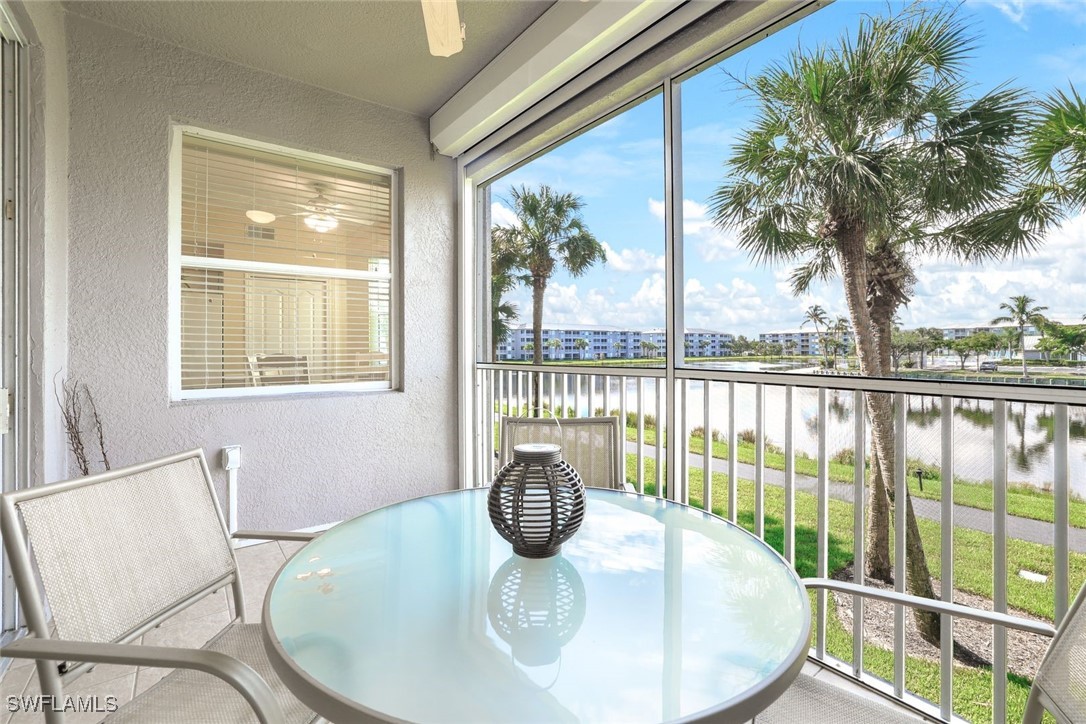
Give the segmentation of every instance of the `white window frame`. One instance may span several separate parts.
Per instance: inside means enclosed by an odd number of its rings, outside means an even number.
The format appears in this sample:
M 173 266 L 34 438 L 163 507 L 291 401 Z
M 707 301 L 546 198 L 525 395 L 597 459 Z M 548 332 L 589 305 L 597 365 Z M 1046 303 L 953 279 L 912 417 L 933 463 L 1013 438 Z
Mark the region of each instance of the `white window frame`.
M 401 170 L 306 151 L 188 125 L 174 124 L 171 128 L 169 163 L 168 254 L 168 370 L 170 402 L 311 395 L 323 395 L 328 393 L 389 392 L 402 391 L 401 340 L 403 321 L 401 287 L 402 269 Z M 388 281 L 390 297 L 388 348 L 389 360 L 389 380 L 201 389 L 182 389 L 182 284 L 182 267 L 304 277 Z M 182 251 L 182 142 L 185 135 L 194 136 L 305 160 L 387 176 L 390 182 L 391 246 L 387 272 L 326 268 L 301 265 L 183 256 Z

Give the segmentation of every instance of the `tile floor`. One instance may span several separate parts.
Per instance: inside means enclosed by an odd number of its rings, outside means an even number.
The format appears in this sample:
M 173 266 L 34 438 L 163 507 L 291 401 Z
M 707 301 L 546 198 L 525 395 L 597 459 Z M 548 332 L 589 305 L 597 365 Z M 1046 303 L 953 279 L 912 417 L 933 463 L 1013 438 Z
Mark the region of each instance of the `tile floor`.
M 228 601 L 225 590 L 206 598 L 144 635 L 140 642 L 147 644 L 174 646 L 201 646 L 231 619 Z M 237 555 L 244 587 L 246 618 L 249 622 L 259 621 L 264 594 L 272 578 L 284 561 L 303 544 L 288 542 L 273 542 L 237 549 Z M 66 693 L 87 696 L 115 696 L 122 705 L 169 673 L 169 669 L 100 665 L 76 680 Z M 33 661 L 16 660 L 0 680 L 0 702 L 6 702 L 9 695 L 31 695 L 39 692 Z M 859 695 L 886 703 L 885 699 L 848 681 L 834 672 L 808 662 L 803 669 L 804 673 L 850 690 Z M 41 716 L 23 713 L 8 713 L 5 706 L 0 712 L 0 724 L 25 724 L 42 722 Z M 100 715 L 93 713 L 69 714 L 66 720 L 72 724 L 91 724 L 100 720 Z

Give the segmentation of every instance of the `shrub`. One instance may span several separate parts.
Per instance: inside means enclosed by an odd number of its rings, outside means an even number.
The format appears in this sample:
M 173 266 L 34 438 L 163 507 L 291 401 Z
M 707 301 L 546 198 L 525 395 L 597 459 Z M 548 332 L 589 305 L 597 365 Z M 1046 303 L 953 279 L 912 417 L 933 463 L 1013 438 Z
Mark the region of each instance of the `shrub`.
M 844 465 L 853 466 L 855 465 L 855 453 L 853 448 L 843 448 L 832 455 L 831 460 L 832 462 Z
M 704 438 L 704 426 L 695 426 L 690 432 L 690 437 L 695 437 Z M 711 438 L 712 442 L 720 442 L 723 440 L 723 436 L 721 432 L 714 428 L 711 433 Z

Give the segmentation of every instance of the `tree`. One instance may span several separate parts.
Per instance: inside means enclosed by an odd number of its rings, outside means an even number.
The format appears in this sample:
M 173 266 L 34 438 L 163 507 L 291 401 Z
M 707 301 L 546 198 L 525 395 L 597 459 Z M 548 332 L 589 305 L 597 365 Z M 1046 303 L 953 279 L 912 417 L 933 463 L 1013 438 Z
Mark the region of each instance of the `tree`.
M 1044 196 L 1025 188 L 1016 157 L 1029 119 L 1029 96 L 1004 85 L 976 99 L 966 96 L 973 86 L 962 70 L 974 44 L 955 7 L 933 7 L 916 3 L 892 16 L 864 16 L 854 36 L 808 51 L 798 49 L 741 85 L 755 101 L 756 118 L 740 136 L 726 162 L 728 178 L 709 199 L 715 224 L 722 229 L 738 228 L 738 244 L 758 263 L 792 265 L 791 283 L 795 294 L 805 293 L 813 282 L 840 276 L 852 326 L 860 374 L 874 378 L 890 374 L 892 319 L 910 299 L 920 252 L 972 262 L 1002 258 L 1032 249 L 1057 212 Z M 866 398 L 872 433 L 867 574 L 886 581 L 892 577 L 889 549 L 890 499 L 895 462 L 892 399 L 888 394 L 867 394 Z M 909 494 L 894 504 L 905 505 L 908 588 L 914 595 L 933 596 L 930 576 Z M 938 615 L 917 613 L 919 631 L 930 641 L 938 641 Z
M 563 345 L 562 340 L 558 338 L 551 338 L 545 344 L 552 349 L 552 359 L 557 359 L 557 356 Z
M 642 357 L 649 357 L 653 356 L 659 347 L 654 343 L 648 340 L 641 340 L 640 345 L 642 349 Z
M 994 350 L 1000 348 L 1001 342 L 999 335 L 991 332 L 978 332 L 966 338 L 970 342 L 972 350 L 976 356 L 976 368 L 979 373 L 980 367 L 980 356 L 983 354 L 989 354 Z
M 960 359 L 960 369 L 964 371 L 966 362 L 969 356 L 974 354 L 973 342 L 969 336 L 961 339 L 952 340 L 948 346 Z
M 924 370 L 925 366 L 926 356 L 945 346 L 945 344 L 942 330 L 937 328 L 921 327 L 916 330 L 919 340 L 919 345 L 918 350 L 921 354 L 920 361 L 920 368 Z
M 507 233 L 494 233 L 491 240 L 491 359 L 496 361 L 498 345 L 508 338 L 511 323 L 517 318 L 518 312 L 516 306 L 504 300 L 504 295 L 525 279 L 515 273 L 521 263 L 516 245 Z
M 1048 310 L 1048 306 L 1037 306 L 1033 304 L 1035 300 L 1027 295 L 1012 296 L 1008 302 L 1001 303 L 999 308 L 1007 313 L 993 319 L 990 324 L 1012 323 L 1016 327 L 1018 342 L 1022 357 L 1022 374 L 1024 378 L 1028 378 L 1028 369 L 1026 363 L 1025 336 L 1025 328 L 1030 325 L 1041 327 L 1046 320 L 1042 313 Z
M 1086 102 L 1072 85 L 1067 92 L 1058 89 L 1042 102 L 1038 121 L 1031 132 L 1026 154 L 1030 167 L 1036 174 L 1041 182 L 1041 188 L 1049 192 L 1060 203 L 1071 208 L 1086 208 Z
M 574 339 L 573 344 L 574 348 L 581 352 L 581 359 L 585 358 L 584 352 L 590 345 L 589 341 L 583 338 L 579 338 L 575 340 Z
M 1057 322 L 1045 321 L 1042 326 L 1046 334 L 1039 344 L 1057 356 L 1068 360 L 1086 350 L 1086 325 L 1065 325 Z
M 573 277 L 581 276 L 596 263 L 606 261 L 606 254 L 603 246 L 586 227 L 581 215 L 584 204 L 580 197 L 569 193 L 559 193 L 546 185 L 542 185 L 533 191 L 524 186 L 511 189 L 510 196 L 517 222 L 509 226 L 495 226 L 492 231 L 493 238 L 501 237 L 515 248 L 519 267 L 525 271 L 527 280 L 532 289 L 533 363 L 539 365 L 543 362 L 542 322 L 545 290 L 557 267 L 561 266 Z M 539 377 L 535 375 L 535 384 L 538 385 Z M 535 397 L 539 399 L 537 387 Z
M 822 333 L 821 328 L 829 326 L 828 316 L 823 308 L 819 305 L 813 305 L 805 311 L 804 319 L 801 325 L 801 329 L 810 322 L 814 328 L 816 337 L 819 341 L 819 346 L 823 359 L 823 366 L 827 366 L 828 362 L 826 350 L 825 338 Z
M 622 341 L 615 341 L 612 346 L 619 354 L 618 357 L 625 357 L 622 353 L 625 345 Z
M 914 330 L 906 330 L 894 329 L 891 333 L 890 344 L 891 350 L 890 354 L 894 372 L 898 373 L 902 357 L 909 357 L 913 354 L 921 349 L 921 344 L 920 335 Z M 911 366 L 911 362 L 905 366 Z

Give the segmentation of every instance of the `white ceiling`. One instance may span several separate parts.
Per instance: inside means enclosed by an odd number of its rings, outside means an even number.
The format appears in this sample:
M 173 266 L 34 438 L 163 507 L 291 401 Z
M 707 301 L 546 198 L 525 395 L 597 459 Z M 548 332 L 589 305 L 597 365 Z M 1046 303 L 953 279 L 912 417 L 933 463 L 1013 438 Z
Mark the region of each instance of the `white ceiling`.
M 213 0 L 160 2 L 153 0 L 70 0 L 64 4 L 69 12 L 209 55 L 422 116 L 430 116 L 550 6 L 554 0 L 459 0 L 460 18 L 467 25 L 464 51 L 447 59 L 429 55 L 420 1 L 416 0 L 268 0 L 257 2 Z

